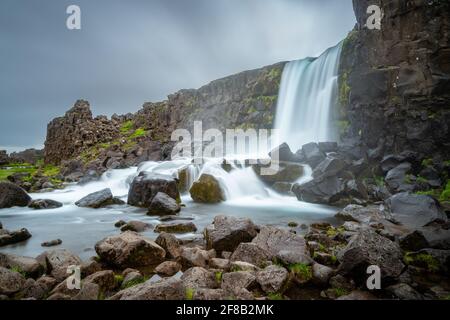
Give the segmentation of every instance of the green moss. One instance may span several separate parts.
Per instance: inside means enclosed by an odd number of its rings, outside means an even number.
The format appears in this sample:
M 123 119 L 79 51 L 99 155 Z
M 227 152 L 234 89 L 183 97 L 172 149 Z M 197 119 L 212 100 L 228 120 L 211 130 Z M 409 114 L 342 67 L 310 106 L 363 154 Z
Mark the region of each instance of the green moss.
M 186 288 L 185 295 L 186 300 L 193 300 L 195 294 L 195 290 L 192 288 Z
M 24 277 L 26 278 L 27 275 L 25 271 L 23 270 L 18 266 L 13 266 L 10 270 L 14 272 L 16 272 L 20 274 Z
M 439 200 L 442 202 L 446 201 L 450 201 L 450 180 L 447 180 L 446 186 L 439 197 Z
M 60 168 L 56 166 L 50 165 L 46 165 L 41 169 L 42 171 L 42 175 L 46 177 L 50 177 L 59 175 L 60 173 Z
M 351 89 L 349 84 L 348 83 L 348 76 L 349 78 L 348 72 L 344 72 L 341 76 L 340 82 L 339 95 L 339 102 L 341 106 L 342 107 L 347 105 L 349 101 L 349 97 Z M 345 116 L 342 111 L 344 110 L 339 110 L 341 111 L 341 115 L 339 116 Z
M 428 182 L 429 181 L 425 178 L 421 176 L 418 176 L 416 181 L 419 183 L 420 183 L 424 184 Z
M 344 288 L 335 288 L 331 289 L 333 290 L 337 298 L 341 297 L 342 296 L 348 295 L 349 294 L 348 290 L 347 290 Z
M 134 125 L 133 121 L 129 120 L 129 121 L 124 122 L 120 128 L 120 132 L 123 134 L 126 134 L 130 132 Z
M 301 280 L 306 282 L 312 279 L 312 267 L 305 264 L 297 263 L 299 264 L 295 264 L 289 265 L 288 269 L 293 273 Z
M 139 128 L 135 130 L 133 134 L 132 134 L 127 138 L 131 139 L 134 139 L 145 136 L 147 134 L 146 130 L 142 128 Z
M 17 173 L 23 173 L 28 174 L 29 178 L 30 177 L 36 173 L 37 169 L 36 167 L 30 165 L 20 164 L 12 164 L 6 166 L 0 167 L 0 181 L 7 181 L 7 177 Z
M 440 265 L 439 261 L 435 259 L 432 255 L 425 253 L 413 253 L 409 252 L 405 254 L 404 258 L 404 262 L 408 265 L 412 265 L 423 268 L 430 272 L 438 272 L 440 269 Z
M 422 164 L 423 167 L 428 167 L 433 165 L 433 159 L 429 159 L 431 158 L 427 159 L 424 159 L 421 164 Z
M 221 284 L 222 280 L 223 273 L 219 271 L 218 271 L 216 272 L 215 273 L 215 278 L 217 283 L 220 284 Z
M 341 234 L 346 231 L 345 230 L 343 227 L 336 228 L 332 227 L 329 227 L 326 232 L 327 236 L 332 238 L 339 234 Z
M 381 188 L 382 186 L 383 188 L 385 184 L 384 177 L 380 176 L 375 176 L 373 177 L 375 182 L 377 186 Z
M 270 300 L 284 300 L 283 295 L 279 293 L 269 293 L 267 298 Z
M 408 174 L 407 174 L 404 179 L 404 182 L 407 184 L 412 184 L 412 175 Z
M 294 228 L 298 227 L 298 223 L 294 222 L 289 222 L 288 225 L 289 227 Z
M 348 130 L 350 126 L 350 122 L 346 120 L 339 120 L 337 123 L 338 129 L 341 136 L 347 133 Z
M 124 277 L 123 275 L 114 275 L 115 281 L 117 287 L 121 287 L 122 283 L 123 283 Z
M 128 282 L 124 284 L 123 283 L 123 279 L 122 281 L 121 288 L 124 289 L 130 288 L 143 283 L 147 281 L 150 278 L 146 277 L 142 277 L 144 278 L 139 278 Z

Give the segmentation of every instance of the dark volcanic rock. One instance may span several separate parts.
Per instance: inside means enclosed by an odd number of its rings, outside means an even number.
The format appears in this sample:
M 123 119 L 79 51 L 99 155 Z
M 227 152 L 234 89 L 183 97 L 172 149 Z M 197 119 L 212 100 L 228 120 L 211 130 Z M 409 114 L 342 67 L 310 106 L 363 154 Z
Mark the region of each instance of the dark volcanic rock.
M 167 194 L 170 197 L 174 199 L 179 199 L 180 197 L 176 180 L 170 176 L 160 175 L 141 172 L 133 181 L 130 187 L 128 198 L 128 204 L 134 206 L 148 208 L 151 206 L 151 203 L 155 196 L 160 192 Z
M 394 193 L 398 192 L 407 191 L 414 191 L 414 186 L 411 181 L 408 181 L 409 179 L 407 175 L 411 169 L 411 163 L 403 163 L 388 171 L 385 180 L 390 192 Z
M 322 177 L 323 178 L 330 177 L 338 175 L 341 171 L 347 167 L 347 164 L 342 160 L 338 158 L 328 157 L 327 158 L 317 165 L 313 172 L 313 177 L 316 178 Z
M 111 205 L 118 204 L 123 204 L 123 203 L 120 199 L 114 198 L 109 188 L 96 192 L 90 194 L 76 202 L 75 203 L 77 206 L 82 207 L 99 208 Z
M 142 232 L 150 228 L 151 226 L 150 224 L 140 221 L 129 221 L 129 222 L 123 225 L 120 229 L 122 232 L 131 231 L 138 232 Z
M 176 200 L 172 198 L 166 194 L 162 192 L 158 192 L 151 202 L 147 214 L 150 215 L 161 215 L 159 216 L 168 215 L 173 215 L 178 213 L 181 209 Z
M 32 237 L 31 236 L 31 235 L 27 229 L 23 228 L 21 229 L 16 231 L 8 232 L 0 234 L 0 247 L 6 245 L 13 244 L 27 240 Z
M 62 244 L 62 240 L 60 239 L 56 239 L 54 240 L 48 241 L 41 243 L 41 246 L 44 247 L 50 247 L 57 246 L 61 244 Z
M 37 200 L 32 200 L 28 206 L 29 207 L 37 210 L 44 209 L 53 209 L 62 207 L 64 205 L 61 203 L 53 200 L 47 199 L 42 199 Z
M 277 161 L 285 161 L 289 162 L 291 161 L 295 161 L 296 158 L 294 153 L 291 150 L 288 144 L 287 143 L 283 143 L 283 144 L 272 150 L 269 154 L 272 160 Z
M 26 207 L 32 199 L 28 195 L 23 189 L 19 187 L 14 184 L 7 182 L 0 182 L 0 208 L 8 208 L 16 206 L 22 207 Z
M 321 151 L 317 143 L 310 143 L 303 146 L 302 147 L 302 152 L 307 163 L 313 168 L 315 168 L 318 164 L 324 160 L 326 156 L 324 152 Z
M 259 165 L 253 165 L 252 167 L 254 171 L 258 176 L 261 180 L 267 183 L 288 182 L 294 182 L 301 178 L 304 172 L 303 166 L 299 164 L 290 162 L 281 162 L 277 163 L 272 161 L 271 166 L 275 171 L 270 170 L 268 174 L 262 171 L 266 167 L 268 170 L 269 166 Z
M 197 231 L 197 227 L 191 222 L 187 223 L 178 223 L 158 224 L 156 227 L 154 231 L 158 233 L 164 232 L 169 233 L 178 233 L 176 234 L 195 232 Z
M 391 213 L 394 219 L 400 222 L 404 225 L 413 229 L 421 228 L 435 221 L 440 221 L 447 222 L 447 217 L 437 201 L 430 196 L 413 194 L 405 192 L 393 195 L 393 196 L 386 200 L 386 206 Z
M 347 247 L 343 250 L 339 272 L 345 275 L 350 275 L 355 279 L 359 281 L 364 281 L 368 278 L 366 271 L 368 266 L 375 265 L 381 268 L 381 278 L 388 280 L 392 280 L 399 277 L 404 267 L 402 260 L 403 256 L 400 248 L 397 244 L 369 229 L 361 229 L 356 236 L 352 238 Z
M 335 176 L 323 179 L 313 180 L 301 185 L 299 184 L 294 184 L 292 191 L 297 197 L 301 201 L 313 203 L 330 204 L 337 201 L 342 198 L 345 194 L 345 190 L 346 186 L 343 180 Z
M 226 216 L 216 216 L 214 219 L 213 224 L 205 228 L 204 234 L 208 249 L 215 249 L 218 253 L 225 251 L 233 252 L 241 242 L 250 242 L 257 234 L 257 228 L 250 219 L 237 218 Z

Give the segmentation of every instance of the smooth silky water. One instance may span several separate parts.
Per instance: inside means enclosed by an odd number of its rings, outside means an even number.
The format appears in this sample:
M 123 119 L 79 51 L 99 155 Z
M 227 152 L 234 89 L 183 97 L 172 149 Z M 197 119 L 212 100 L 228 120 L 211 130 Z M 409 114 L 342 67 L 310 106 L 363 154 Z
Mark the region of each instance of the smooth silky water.
M 249 217 L 256 223 L 287 227 L 288 222 L 307 224 L 317 221 L 332 221 L 337 208 L 300 202 L 294 197 L 281 195 L 270 189 L 260 181 L 251 167 L 245 167 L 244 160 L 255 157 L 239 156 L 227 156 L 233 168 L 229 173 L 222 168 L 222 159 L 204 159 L 204 165 L 193 165 L 191 159 L 181 159 L 163 162 L 146 162 L 130 169 L 111 170 L 102 175 L 101 180 L 82 185 L 69 185 L 65 189 L 51 192 L 30 194 L 33 199 L 51 199 L 64 203 L 62 208 L 46 210 L 36 210 L 25 208 L 0 209 L 0 220 L 5 228 L 11 230 L 27 228 L 33 236 L 28 241 L 13 245 L 2 247 L 0 251 L 34 257 L 47 249 L 40 246 L 42 242 L 60 238 L 64 243 L 56 248 L 65 248 L 85 259 L 95 255 L 94 244 L 107 236 L 121 233 L 113 224 L 119 220 L 139 220 L 154 225 L 160 223 L 159 217 L 146 216 L 146 210 L 125 205 L 96 209 L 83 208 L 77 207 L 74 203 L 88 194 L 109 187 L 114 195 L 126 201 L 129 187 L 134 177 L 143 171 L 177 176 L 180 169 L 187 168 L 189 186 L 203 173 L 211 173 L 219 180 L 227 200 L 219 204 L 206 205 L 193 202 L 189 194 L 182 195 L 182 202 L 187 206 L 182 208 L 179 221 L 185 222 L 185 218 L 192 219 L 198 228 L 198 233 L 179 235 L 181 239 L 201 238 L 203 228 L 212 222 L 215 215 L 223 214 L 238 217 Z M 341 45 L 328 50 L 316 60 L 310 58 L 292 62 L 287 64 L 283 73 L 279 97 L 275 128 L 280 128 L 282 142 L 288 142 L 292 149 L 297 150 L 303 143 L 334 140 L 330 122 L 330 113 L 336 92 L 337 70 Z M 311 169 L 305 165 L 305 174 L 297 183 L 303 183 L 311 179 Z M 158 236 L 150 229 L 142 234 L 152 239 Z

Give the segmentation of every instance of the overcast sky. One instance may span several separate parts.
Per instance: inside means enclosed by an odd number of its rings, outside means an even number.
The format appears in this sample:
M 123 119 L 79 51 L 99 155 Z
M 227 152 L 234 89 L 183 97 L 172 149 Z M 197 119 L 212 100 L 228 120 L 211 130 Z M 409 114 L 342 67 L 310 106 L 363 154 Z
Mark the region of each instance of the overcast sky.
M 355 24 L 351 0 L 109 0 L 0 0 L 0 145 L 9 149 L 43 145 L 47 124 L 52 118 L 62 115 L 79 98 L 88 99 L 95 114 L 125 113 L 137 111 L 145 101 L 163 101 L 167 95 L 183 88 L 197 88 L 217 78 L 279 62 L 318 55 L 344 38 Z M 66 29 L 66 8 L 72 4 L 80 6 L 82 29 L 74 31 Z

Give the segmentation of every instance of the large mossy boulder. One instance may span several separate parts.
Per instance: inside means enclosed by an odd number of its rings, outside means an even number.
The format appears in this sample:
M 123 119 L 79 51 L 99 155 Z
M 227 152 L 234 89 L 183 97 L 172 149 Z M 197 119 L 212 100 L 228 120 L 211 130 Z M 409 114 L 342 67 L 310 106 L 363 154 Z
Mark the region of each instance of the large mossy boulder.
M 109 265 L 124 269 L 127 268 L 133 268 L 145 266 L 156 265 L 163 261 L 166 254 L 165 250 L 151 240 L 147 239 L 132 231 L 128 231 L 119 235 L 108 237 L 102 240 L 95 245 L 95 249 L 100 259 Z
M 198 181 L 194 182 L 190 190 L 190 194 L 192 198 L 195 202 L 204 203 L 217 203 L 221 202 L 225 200 L 225 196 L 220 184 L 217 179 L 213 176 L 209 174 L 202 174 Z
M 6 182 L 0 182 L 0 209 L 5 208 L 9 208 L 17 206 L 18 207 L 26 207 L 30 203 L 31 199 L 29 195 L 23 189 L 16 185 L 12 183 Z
M 167 194 L 170 197 L 179 201 L 180 196 L 176 179 L 171 176 L 144 172 L 141 172 L 133 181 L 130 187 L 128 195 L 128 204 L 133 206 L 146 208 L 150 208 L 152 202 L 156 195 L 160 192 Z

